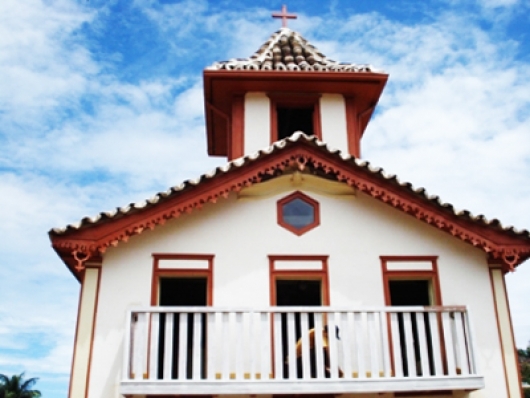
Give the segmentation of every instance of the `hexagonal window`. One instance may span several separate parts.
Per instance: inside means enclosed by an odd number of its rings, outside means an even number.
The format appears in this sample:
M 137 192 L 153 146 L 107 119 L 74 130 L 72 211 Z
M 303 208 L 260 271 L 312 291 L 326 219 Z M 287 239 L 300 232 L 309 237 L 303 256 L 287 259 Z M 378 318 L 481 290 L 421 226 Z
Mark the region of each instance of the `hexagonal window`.
M 277 204 L 278 220 L 278 224 L 297 235 L 301 235 L 319 225 L 319 203 L 301 192 L 297 191 L 284 198 L 279 200 Z

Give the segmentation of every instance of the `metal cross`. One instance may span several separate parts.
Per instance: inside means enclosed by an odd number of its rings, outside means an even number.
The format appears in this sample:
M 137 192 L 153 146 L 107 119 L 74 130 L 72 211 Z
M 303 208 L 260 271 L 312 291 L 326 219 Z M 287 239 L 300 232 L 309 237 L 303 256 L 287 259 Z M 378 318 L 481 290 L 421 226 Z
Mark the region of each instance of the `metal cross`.
M 287 27 L 287 20 L 290 19 L 297 19 L 297 15 L 295 14 L 288 14 L 287 11 L 287 7 L 286 5 L 282 5 L 282 9 L 281 13 L 274 12 L 272 15 L 273 18 L 281 18 L 282 20 L 282 27 Z

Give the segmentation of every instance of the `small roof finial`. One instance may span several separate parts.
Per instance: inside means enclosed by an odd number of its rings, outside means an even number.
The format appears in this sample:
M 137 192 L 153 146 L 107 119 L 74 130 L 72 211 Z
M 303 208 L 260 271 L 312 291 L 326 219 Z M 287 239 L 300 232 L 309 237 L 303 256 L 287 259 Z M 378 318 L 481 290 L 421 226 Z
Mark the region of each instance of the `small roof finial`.
M 297 15 L 295 14 L 291 14 L 287 13 L 287 7 L 286 5 L 282 5 L 282 9 L 281 13 L 276 12 L 272 13 L 272 17 L 275 18 L 281 18 L 282 20 L 282 27 L 287 27 L 287 20 L 290 19 L 297 19 Z

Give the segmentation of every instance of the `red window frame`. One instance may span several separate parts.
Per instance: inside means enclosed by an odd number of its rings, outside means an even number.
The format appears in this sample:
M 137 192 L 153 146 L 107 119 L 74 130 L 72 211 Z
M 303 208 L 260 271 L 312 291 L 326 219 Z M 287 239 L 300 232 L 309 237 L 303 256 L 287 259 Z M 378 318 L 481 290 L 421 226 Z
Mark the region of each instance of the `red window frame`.
M 281 199 L 277 203 L 277 221 L 280 226 L 288 230 L 296 235 L 300 236 L 313 229 L 320 225 L 320 207 L 319 202 L 300 191 L 296 191 Z M 283 215 L 282 208 L 285 204 L 296 199 L 300 199 L 314 208 L 314 218 L 313 222 L 302 228 L 296 228 L 289 224 L 283 219 Z
M 270 101 L 270 123 L 271 132 L 270 136 L 271 140 L 271 144 L 278 141 L 278 118 L 277 111 L 278 107 L 293 108 L 302 108 L 313 107 L 313 133 L 318 139 L 322 139 L 321 127 L 320 104 L 320 94 L 274 94 L 268 94 Z

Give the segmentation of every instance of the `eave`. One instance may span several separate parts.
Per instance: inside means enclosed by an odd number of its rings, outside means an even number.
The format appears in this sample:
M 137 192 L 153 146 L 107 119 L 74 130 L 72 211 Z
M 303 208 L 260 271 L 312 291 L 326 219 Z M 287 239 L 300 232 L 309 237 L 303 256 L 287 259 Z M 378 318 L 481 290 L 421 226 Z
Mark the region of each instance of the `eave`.
M 84 218 L 79 225 L 71 225 L 63 229 L 56 229 L 49 232 L 53 247 L 78 279 L 81 275 L 84 261 L 100 258 L 108 248 L 128 241 L 131 237 L 164 224 L 168 221 L 201 209 L 205 204 L 214 203 L 242 189 L 286 173 L 299 171 L 346 184 L 356 190 L 370 196 L 484 251 L 492 262 L 498 262 L 507 270 L 512 270 L 530 256 L 530 234 L 527 230 L 517 231 L 512 227 L 504 228 L 497 219 L 488 221 L 484 216 L 473 217 L 468 211 L 456 212 L 452 205 L 441 202 L 437 196 L 426 196 L 424 188 L 414 189 L 410 183 L 402 183 L 394 176 L 388 176 L 380 169 L 374 169 L 368 163 L 329 149 L 326 145 L 314 138 L 299 133 L 253 155 L 238 159 L 194 181 L 188 181 L 141 204 L 128 206 L 111 213 L 101 213 L 96 219 Z

